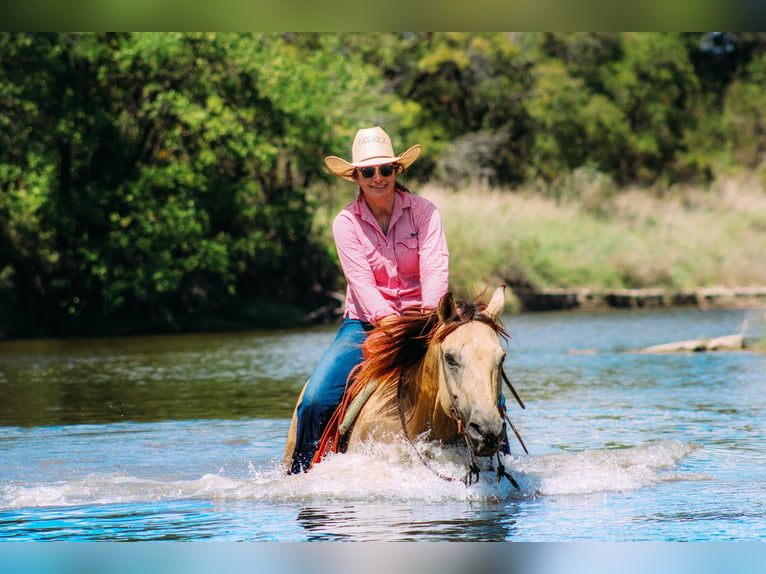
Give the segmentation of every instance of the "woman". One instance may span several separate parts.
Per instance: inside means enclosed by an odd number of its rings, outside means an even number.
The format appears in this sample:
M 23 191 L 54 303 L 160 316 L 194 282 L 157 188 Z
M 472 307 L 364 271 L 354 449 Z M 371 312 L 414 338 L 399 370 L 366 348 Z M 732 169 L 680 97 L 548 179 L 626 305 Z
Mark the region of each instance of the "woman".
M 306 386 L 298 411 L 296 441 L 289 472 L 294 473 L 308 470 L 325 426 L 341 399 L 350 373 L 363 359 L 362 344 L 370 330 L 409 307 L 435 308 L 448 288 L 449 254 L 440 216 L 435 206 L 424 198 L 411 194 L 397 179 L 421 154 L 421 146 L 415 145 L 400 155 L 395 155 L 389 136 L 379 127 L 359 129 L 352 143 L 352 162 L 333 156 L 325 157 L 325 164 L 333 174 L 358 184 L 358 197 L 337 214 L 333 224 L 333 234 L 341 265 L 347 284 L 343 322 L 333 342 L 320 361 Z

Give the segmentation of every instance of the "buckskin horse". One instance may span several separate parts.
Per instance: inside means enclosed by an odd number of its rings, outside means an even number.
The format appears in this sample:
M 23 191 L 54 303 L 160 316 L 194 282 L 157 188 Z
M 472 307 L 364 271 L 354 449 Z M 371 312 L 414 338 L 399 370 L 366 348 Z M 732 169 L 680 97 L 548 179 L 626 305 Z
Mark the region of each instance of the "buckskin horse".
M 449 293 L 443 296 L 435 310 L 412 309 L 370 332 L 363 346 L 365 359 L 351 375 L 344 398 L 328 424 L 312 462 L 317 464 L 328 452 L 351 452 L 360 450 L 365 442 L 374 441 L 390 442 L 404 437 L 415 448 L 424 464 L 429 465 L 414 443 L 415 436 L 449 445 L 467 444 L 469 456 L 468 473 L 462 480 L 468 485 L 480 474 L 475 458 L 497 456 L 497 479 L 505 477 L 518 488 L 515 480 L 504 470 L 499 451 L 507 442 L 506 419 L 525 449 L 523 441 L 499 404 L 503 379 L 507 383 L 520 406 L 525 406 L 505 375 L 503 368 L 505 353 L 500 340 L 509 338 L 500 321 L 504 303 L 504 286 L 499 286 L 486 306 L 479 301 L 457 302 Z M 289 465 L 294 446 L 297 418 L 294 412 L 285 452 L 285 464 Z

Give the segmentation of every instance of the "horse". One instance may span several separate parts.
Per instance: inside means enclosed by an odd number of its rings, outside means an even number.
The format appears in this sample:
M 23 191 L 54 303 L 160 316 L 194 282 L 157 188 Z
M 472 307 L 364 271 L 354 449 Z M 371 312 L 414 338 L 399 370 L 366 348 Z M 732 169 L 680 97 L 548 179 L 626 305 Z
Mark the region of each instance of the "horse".
M 372 330 L 363 344 L 364 360 L 351 374 L 343 400 L 328 424 L 313 460 L 315 464 L 330 452 L 355 452 L 371 441 L 391 442 L 403 437 L 415 447 L 413 437 L 422 437 L 448 445 L 467 444 L 470 458 L 469 471 L 464 480 L 468 485 L 479 472 L 474 457 L 497 457 L 499 480 L 503 475 L 518 487 L 513 478 L 504 471 L 498 451 L 507 440 L 504 409 L 499 406 L 503 378 L 507 382 L 520 405 L 525 406 L 503 372 L 505 353 L 500 341 L 509 337 L 500 321 L 505 299 L 504 286 L 499 286 L 486 306 L 477 300 L 458 303 L 449 292 L 442 297 L 435 310 L 410 309 Z M 288 467 L 294 446 L 297 423 L 297 405 L 288 435 L 284 461 Z

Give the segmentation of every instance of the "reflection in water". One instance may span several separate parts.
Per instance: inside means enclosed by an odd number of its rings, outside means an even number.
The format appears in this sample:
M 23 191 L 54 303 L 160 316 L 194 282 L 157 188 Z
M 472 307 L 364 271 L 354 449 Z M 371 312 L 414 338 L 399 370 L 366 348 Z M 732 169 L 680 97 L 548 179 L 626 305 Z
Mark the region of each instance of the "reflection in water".
M 515 502 L 492 503 L 486 502 L 467 504 L 444 502 L 437 504 L 419 504 L 415 507 L 391 501 L 377 504 L 351 505 L 311 505 L 300 508 L 297 518 L 300 525 L 309 532 L 309 541 L 417 541 L 437 539 L 443 541 L 495 541 L 512 540 L 515 522 L 513 516 L 518 508 Z
M 5 513 L 0 520 L 0 530 L 10 539 L 21 541 L 50 541 L 61 540 L 63 531 L 69 541 L 172 541 L 187 540 L 191 537 L 200 540 L 216 537 L 220 525 L 216 516 L 210 514 L 211 504 L 185 501 L 165 502 L 160 509 L 156 504 L 139 505 L 131 504 L 85 507 L 75 507 L 35 509 Z
M 233 419 L 247 417 L 279 418 L 290 416 L 299 390 L 332 337 L 332 330 L 317 328 L 312 330 L 277 333 L 241 333 L 84 340 L 17 341 L 0 343 L 0 426 L 47 426 L 69 424 L 202 419 Z

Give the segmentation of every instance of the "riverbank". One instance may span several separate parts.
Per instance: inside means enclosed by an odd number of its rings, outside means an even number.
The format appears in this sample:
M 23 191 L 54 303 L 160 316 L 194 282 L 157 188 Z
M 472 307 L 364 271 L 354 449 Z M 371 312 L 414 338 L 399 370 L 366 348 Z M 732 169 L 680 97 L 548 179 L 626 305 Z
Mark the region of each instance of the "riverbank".
M 662 289 L 607 289 L 599 292 L 589 289 L 561 289 L 553 288 L 534 290 L 517 287 L 513 293 L 524 310 L 531 311 L 613 308 L 645 308 L 684 307 L 691 306 L 705 309 L 716 308 L 766 308 L 766 287 L 724 288 L 703 288 L 695 290 L 670 291 Z
M 420 192 L 440 208 L 451 250 L 451 284 L 457 295 L 471 296 L 502 283 L 509 285 L 522 309 L 566 309 L 604 307 L 692 306 L 708 307 L 766 306 L 766 192 L 759 176 L 721 179 L 707 186 L 617 190 L 594 175 L 574 175 L 554 197 L 532 188 L 507 190 L 478 186 L 453 191 L 428 185 Z

